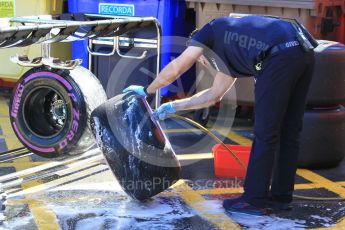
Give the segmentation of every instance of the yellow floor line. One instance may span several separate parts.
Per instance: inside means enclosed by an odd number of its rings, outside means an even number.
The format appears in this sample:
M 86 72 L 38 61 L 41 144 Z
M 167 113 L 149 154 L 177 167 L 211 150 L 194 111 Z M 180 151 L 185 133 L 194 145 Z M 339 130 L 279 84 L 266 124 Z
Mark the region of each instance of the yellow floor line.
M 28 206 L 34 218 L 38 230 L 56 230 L 60 228 L 57 222 L 57 218 L 53 212 L 49 210 L 44 208 L 40 202 L 33 200 L 29 198 Z M 14 149 L 22 147 L 22 145 L 17 138 L 16 138 L 10 123 L 8 106 L 4 98 L 0 96 L 0 125 L 3 132 L 3 136 L 8 137 L 5 140 L 8 150 Z M 37 166 L 37 163 L 33 162 L 30 157 L 24 157 L 13 160 L 11 166 L 15 168 L 17 171 L 24 170 L 33 166 Z M 26 186 L 34 186 L 34 184 L 28 185 L 22 185 L 22 189 L 26 190 Z M 37 185 L 40 183 L 39 181 L 31 182 L 32 183 L 36 183 Z M 4 165 L 1 166 L 4 167 Z
M 252 145 L 252 140 L 249 139 L 240 135 L 239 135 L 236 133 L 232 131 L 229 131 L 227 137 L 231 140 L 232 140 L 241 145 L 248 146 L 248 145 Z
M 37 200 L 33 199 L 32 200 L 28 200 L 29 207 L 34 217 L 35 222 L 38 229 L 39 230 L 57 230 L 61 229 L 57 222 L 55 213 L 52 211 L 45 208 L 43 203 Z
M 203 132 L 199 129 L 193 128 L 182 128 L 180 129 L 165 129 L 164 132 L 167 133 L 179 133 L 183 132 L 181 133 L 192 132 L 199 132 L 197 133 Z
M 12 134 L 2 135 L 0 135 L 0 139 L 13 138 L 17 138 L 17 137 L 13 132 Z M 0 118 L 4 118 L 5 117 L 0 117 Z
M 16 138 L 11 125 L 10 123 L 9 114 L 9 109 L 7 104 L 4 98 L 2 97 L 0 97 L 0 125 L 4 136 L 8 138 L 5 138 L 5 139 L 8 151 L 9 150 L 14 149 L 22 147 L 22 145 L 18 139 Z
M 177 155 L 178 160 L 196 160 L 209 159 L 213 159 L 213 154 L 211 153 L 197 153 L 195 154 L 183 154 Z
M 43 165 L 47 163 L 48 162 L 31 162 L 30 165 L 30 167 L 33 167 Z M 0 168 L 7 167 L 14 167 L 14 163 L 0 163 Z M 23 167 L 27 166 L 27 162 L 16 162 L 16 166 L 19 167 Z
M 231 194 L 242 193 L 243 191 L 243 187 L 236 187 L 234 188 L 216 188 L 210 189 L 198 190 L 197 192 L 202 195 L 214 195 Z M 310 183 L 312 184 L 296 184 L 295 187 L 296 190 L 303 190 L 310 189 L 321 188 L 324 186 L 320 184 L 316 184 Z
M 230 129 L 237 131 L 246 131 L 253 132 L 253 128 L 249 127 L 233 127 Z
M 345 186 L 345 181 L 340 181 L 342 182 L 334 182 L 336 183 L 340 186 Z
M 309 170 L 303 169 L 299 169 L 297 172 L 298 175 L 314 183 L 320 184 L 323 185 L 324 188 L 337 194 L 343 198 L 345 198 L 345 188 L 344 188 L 338 184 L 319 175 Z
M 197 192 L 201 195 L 216 195 L 229 194 L 233 194 L 242 193 L 243 191 L 243 187 L 238 187 L 240 188 L 217 188 L 211 189 L 197 190 Z
M 44 184 L 40 183 L 39 184 L 40 180 L 33 180 L 29 182 L 23 183 L 26 188 L 23 192 L 19 192 L 14 195 L 20 195 L 34 193 L 43 192 L 52 188 L 60 186 L 67 182 L 69 182 L 77 177 L 80 178 L 86 177 L 92 175 L 93 173 L 101 171 L 107 169 L 107 166 L 101 165 L 97 165 L 95 166 L 82 172 L 78 172 L 78 174 L 64 177 L 48 182 L 44 183 Z M 70 172 L 77 171 L 75 170 L 85 168 L 81 166 L 79 168 L 73 169 L 69 169 Z M 85 167 L 91 165 L 87 164 Z
M 50 210 L 44 207 L 44 204 L 36 200 L 32 199 L 31 199 L 30 195 L 25 197 L 28 198 L 28 205 L 31 212 L 34 218 L 34 220 L 38 229 L 39 230 L 55 230 L 60 229 L 60 228 L 57 221 L 56 215 Z M 13 166 L 15 167 L 16 171 L 24 170 L 33 166 L 30 164 L 33 163 L 30 157 L 22 157 L 24 158 L 20 158 L 13 160 Z M 24 192 L 25 190 L 35 186 L 43 186 L 43 185 L 40 180 L 34 180 L 21 185 Z
M 323 185 L 318 183 L 308 183 L 304 184 L 295 184 L 295 189 L 298 190 L 316 189 L 323 188 Z
M 222 230 L 237 229 L 241 229 L 241 227 L 236 223 L 231 220 L 231 218 L 224 213 L 212 213 L 213 209 L 207 206 L 206 204 L 206 200 L 196 191 L 195 191 L 190 187 L 182 180 L 180 180 L 173 186 L 175 190 L 179 192 L 183 200 L 198 213 L 199 216 L 208 221 L 212 224 L 218 228 Z
M 232 131 L 231 132 L 231 128 L 227 128 L 215 126 L 214 128 L 217 132 L 231 140 L 241 145 L 251 145 L 253 141 L 248 138 L 242 136 Z
M 231 132 L 231 128 L 228 128 L 218 127 L 217 126 L 212 129 L 211 130 L 211 131 L 215 131 L 237 143 L 241 145 L 251 145 L 253 141 L 236 133 L 232 131 Z M 183 132 L 181 133 L 190 132 L 201 132 L 201 130 L 200 129 L 192 128 L 183 128 L 179 129 L 167 129 L 163 131 L 166 133 L 176 133 Z

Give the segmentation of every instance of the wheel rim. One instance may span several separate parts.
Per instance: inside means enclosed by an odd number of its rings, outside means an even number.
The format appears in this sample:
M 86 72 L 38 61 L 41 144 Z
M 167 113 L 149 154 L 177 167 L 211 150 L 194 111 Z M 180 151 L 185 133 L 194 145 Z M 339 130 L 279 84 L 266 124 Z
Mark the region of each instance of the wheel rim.
M 25 99 L 23 107 L 24 107 L 23 112 L 24 121 L 29 130 L 36 135 L 42 138 L 51 138 L 58 135 L 64 128 L 67 122 L 68 118 L 69 110 L 66 100 L 58 91 L 51 87 L 46 86 L 44 87 L 38 87 L 32 90 L 32 91 Z

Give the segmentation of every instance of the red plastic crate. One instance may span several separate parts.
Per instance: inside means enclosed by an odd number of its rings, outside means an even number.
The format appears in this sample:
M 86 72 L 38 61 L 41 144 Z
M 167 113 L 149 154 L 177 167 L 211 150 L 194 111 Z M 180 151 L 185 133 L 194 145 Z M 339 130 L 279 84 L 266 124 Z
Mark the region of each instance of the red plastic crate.
M 214 156 L 214 169 L 216 177 L 227 178 L 241 177 L 245 177 L 246 172 L 241 166 L 227 150 L 221 145 L 217 143 L 212 149 Z M 227 144 L 226 146 L 247 166 L 248 165 L 251 148 L 251 146 L 231 145 Z

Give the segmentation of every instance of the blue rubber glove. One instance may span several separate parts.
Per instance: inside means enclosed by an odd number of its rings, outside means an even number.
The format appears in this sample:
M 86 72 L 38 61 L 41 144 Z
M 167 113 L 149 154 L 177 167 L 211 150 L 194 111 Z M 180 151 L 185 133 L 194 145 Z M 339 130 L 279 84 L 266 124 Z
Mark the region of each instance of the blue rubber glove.
M 162 120 L 166 119 L 170 114 L 172 114 L 176 113 L 176 110 L 171 102 L 167 103 L 162 104 L 160 107 L 159 107 L 153 112 L 153 116 L 157 121 L 158 119 Z
M 145 93 L 145 88 L 142 86 L 136 85 L 132 85 L 123 90 L 123 93 L 132 92 L 133 92 L 141 96 L 146 97 L 147 95 L 146 91 Z

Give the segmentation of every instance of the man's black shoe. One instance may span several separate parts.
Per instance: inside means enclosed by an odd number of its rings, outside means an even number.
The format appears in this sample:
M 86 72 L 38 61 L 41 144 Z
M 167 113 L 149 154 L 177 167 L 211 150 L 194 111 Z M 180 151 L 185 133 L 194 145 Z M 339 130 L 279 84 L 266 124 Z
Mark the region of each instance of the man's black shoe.
M 237 213 L 241 213 L 253 215 L 258 215 L 260 216 L 265 215 L 267 214 L 267 210 L 264 208 L 260 208 L 250 204 L 240 197 L 240 198 L 231 199 L 227 199 L 223 201 L 223 206 L 226 211 L 231 213 L 233 212 Z
M 292 205 L 290 203 L 275 201 L 270 200 L 272 201 L 268 201 L 266 205 L 266 208 L 269 209 L 269 210 L 274 212 L 275 211 L 288 211 L 292 210 Z

